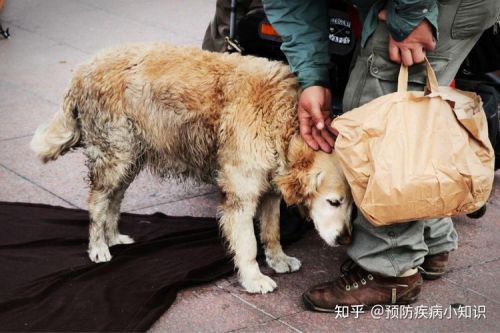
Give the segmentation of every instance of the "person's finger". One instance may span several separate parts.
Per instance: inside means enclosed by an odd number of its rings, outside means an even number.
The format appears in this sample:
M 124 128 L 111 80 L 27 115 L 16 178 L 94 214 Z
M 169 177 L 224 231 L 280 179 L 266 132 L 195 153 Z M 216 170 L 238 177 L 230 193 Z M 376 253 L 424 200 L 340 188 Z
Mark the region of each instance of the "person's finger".
M 311 133 L 303 133 L 301 130 L 301 136 L 302 138 L 310 148 L 316 151 L 317 150 L 320 148 L 318 144 L 313 137 Z
M 326 124 L 326 126 L 329 132 L 330 132 L 335 136 L 333 137 L 337 137 L 339 134 L 339 133 L 336 129 L 331 126 L 332 122 L 330 121 L 329 120 Z
M 313 138 L 319 146 L 320 149 L 325 152 L 330 153 L 331 151 L 331 147 L 326 140 L 322 137 L 321 132 L 321 131 L 314 127 L 313 126 L 312 132 L 312 136 Z
M 400 50 L 399 49 L 397 46 L 390 43 L 389 46 L 389 56 L 391 61 L 395 62 L 400 64 L 401 62 Z
M 401 58 L 402 61 L 404 65 L 408 67 L 413 65 L 413 59 L 412 54 L 410 50 L 405 48 L 400 48 Z
M 433 36 L 433 38 L 427 42 L 423 44 L 424 48 L 429 51 L 433 51 L 436 47 L 436 40 Z
M 324 127 L 324 122 L 323 115 L 320 108 L 320 105 L 316 104 L 310 107 L 309 111 L 309 115 L 311 116 L 313 124 L 318 130 L 322 130 Z
M 318 150 L 319 146 L 316 142 L 312 136 L 312 132 L 313 126 L 312 121 L 308 114 L 302 109 L 300 110 L 299 111 L 299 129 L 301 136 L 308 146 L 314 150 Z
M 320 132 L 320 133 L 324 140 L 328 143 L 330 147 L 333 147 L 335 143 L 335 140 L 333 135 L 328 129 L 328 125 L 326 128 L 321 131 Z
M 413 61 L 415 63 L 422 63 L 425 59 L 425 52 L 423 48 L 415 48 L 411 50 Z
M 323 115 L 324 119 L 325 127 L 321 132 L 322 137 L 323 137 L 331 147 L 333 147 L 335 143 L 335 136 L 332 131 L 331 124 L 331 120 L 332 122 L 329 111 L 323 111 Z

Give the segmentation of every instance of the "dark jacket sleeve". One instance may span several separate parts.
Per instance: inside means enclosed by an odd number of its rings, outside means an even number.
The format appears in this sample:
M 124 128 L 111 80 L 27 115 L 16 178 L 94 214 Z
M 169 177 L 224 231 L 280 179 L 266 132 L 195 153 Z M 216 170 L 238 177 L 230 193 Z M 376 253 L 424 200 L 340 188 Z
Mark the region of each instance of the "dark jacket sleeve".
M 328 33 L 328 13 L 326 0 L 315 0 L 311 1 L 295 0 L 263 0 L 265 12 L 270 22 L 280 35 L 283 41 L 281 48 L 287 58 L 293 73 L 297 75 L 300 86 L 304 88 L 315 85 L 319 85 L 329 87 L 329 74 L 328 70 L 329 58 L 328 48 L 329 44 Z

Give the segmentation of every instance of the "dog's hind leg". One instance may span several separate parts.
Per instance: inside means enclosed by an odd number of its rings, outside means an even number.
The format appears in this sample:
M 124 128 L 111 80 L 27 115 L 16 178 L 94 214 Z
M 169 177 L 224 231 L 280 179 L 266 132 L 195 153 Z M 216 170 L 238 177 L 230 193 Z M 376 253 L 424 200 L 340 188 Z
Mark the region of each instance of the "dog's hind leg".
M 134 243 L 134 240 L 129 236 L 121 234 L 118 229 L 118 224 L 119 220 L 121 203 L 123 199 L 124 194 L 130 183 L 125 181 L 120 188 L 111 196 L 111 200 L 109 209 L 108 218 L 105 225 L 105 234 L 107 242 L 109 247 L 120 244 L 129 244 Z
M 106 223 L 110 209 L 112 190 L 108 189 L 99 188 L 96 186 L 92 186 L 90 193 L 88 202 L 89 206 L 90 221 L 89 232 L 89 246 L 88 251 L 89 257 L 92 261 L 97 263 L 111 260 L 111 256 L 107 242 L 105 233 Z
M 100 148 L 93 146 L 87 147 L 87 154 L 89 158 L 89 163 L 91 186 L 89 198 L 90 228 L 89 226 L 89 247 L 88 251 L 90 259 L 95 262 L 103 262 L 111 260 L 111 255 L 109 250 L 109 246 L 133 242 L 132 238 L 119 234 L 118 229 L 119 209 L 125 190 L 136 175 L 136 168 L 134 167 L 132 153 L 126 151 L 107 151 L 105 154 Z
M 283 252 L 280 240 L 280 227 L 279 223 L 280 215 L 280 204 L 281 196 L 274 193 L 268 193 L 262 197 L 259 209 L 260 229 L 260 237 L 265 249 L 266 261 L 270 267 L 274 269 L 278 273 L 293 272 L 299 270 L 301 266 L 301 262 L 296 258 L 288 256 Z
M 240 167 L 232 166 L 225 166 L 219 175 L 219 184 L 225 196 L 221 209 L 220 223 L 224 235 L 229 244 L 229 248 L 234 256 L 234 263 L 238 270 L 239 280 L 243 287 L 250 293 L 265 293 L 273 291 L 277 286 L 275 282 L 267 276 L 261 273 L 256 259 L 257 251 L 257 244 L 254 232 L 253 221 L 256 211 L 259 198 L 264 189 L 262 188 L 266 181 L 265 173 L 258 170 L 241 170 L 242 162 Z

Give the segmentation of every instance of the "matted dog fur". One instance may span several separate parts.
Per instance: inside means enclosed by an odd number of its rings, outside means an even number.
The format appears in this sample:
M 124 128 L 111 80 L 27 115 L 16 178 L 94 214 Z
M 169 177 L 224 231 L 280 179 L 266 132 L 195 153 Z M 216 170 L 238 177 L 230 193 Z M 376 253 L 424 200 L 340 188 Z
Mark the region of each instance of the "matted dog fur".
M 104 51 L 79 67 L 65 96 L 62 110 L 56 114 L 50 123 L 37 129 L 30 146 L 44 162 L 55 159 L 74 147 L 83 147 L 88 160 L 90 184 L 89 207 L 90 217 L 89 258 L 95 262 L 111 261 L 109 246 L 132 243 L 133 239 L 118 232 L 118 224 L 121 201 L 127 188 L 141 170 L 147 168 L 158 175 L 182 178 L 189 177 L 218 184 L 223 195 L 220 211 L 220 225 L 234 258 L 241 284 L 247 291 L 265 293 L 276 289 L 276 282 L 260 272 L 256 259 L 257 247 L 252 221 L 254 216 L 259 218 L 261 226 L 260 236 L 265 248 L 267 263 L 278 273 L 297 271 L 301 265 L 300 261 L 283 253 L 279 239 L 279 204 L 281 196 L 290 204 L 298 204 L 306 207 L 320 234 L 327 243 L 334 245 L 341 234 L 350 230 L 351 195 L 334 153 L 328 154 L 311 150 L 298 135 L 297 105 L 298 85 L 288 67 L 282 63 L 254 57 L 206 52 L 195 48 L 158 44 L 128 45 Z

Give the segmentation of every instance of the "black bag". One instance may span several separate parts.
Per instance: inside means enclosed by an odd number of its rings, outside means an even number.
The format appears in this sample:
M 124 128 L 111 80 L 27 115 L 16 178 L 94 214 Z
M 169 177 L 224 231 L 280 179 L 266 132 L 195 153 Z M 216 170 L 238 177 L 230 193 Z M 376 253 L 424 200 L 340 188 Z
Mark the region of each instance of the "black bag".
M 456 87 L 463 90 L 473 91 L 480 95 L 483 101 L 483 107 L 487 118 L 488 124 L 489 137 L 495 152 L 495 170 L 500 169 L 500 79 L 499 75 L 492 72 L 500 70 L 500 34 L 499 23 L 496 23 L 494 26 L 486 30 L 466 58 L 461 66 L 456 78 Z
M 495 170 L 498 170 L 500 167 L 500 87 L 494 88 L 496 87 L 486 84 L 480 84 L 476 87 L 475 92 L 480 95 L 483 101 L 483 108 L 485 112 L 488 122 L 488 129 L 489 137 L 495 152 Z
M 462 64 L 461 71 L 465 71 L 471 73 L 480 74 L 495 71 L 500 69 L 500 35 L 499 22 L 492 27 L 486 30 L 482 35 L 476 44 Z

